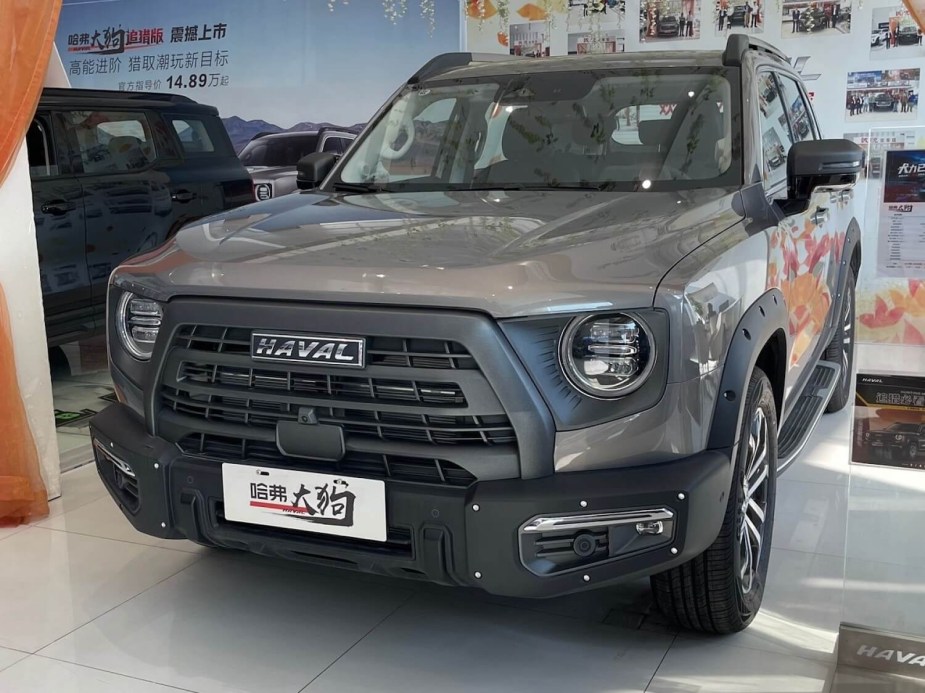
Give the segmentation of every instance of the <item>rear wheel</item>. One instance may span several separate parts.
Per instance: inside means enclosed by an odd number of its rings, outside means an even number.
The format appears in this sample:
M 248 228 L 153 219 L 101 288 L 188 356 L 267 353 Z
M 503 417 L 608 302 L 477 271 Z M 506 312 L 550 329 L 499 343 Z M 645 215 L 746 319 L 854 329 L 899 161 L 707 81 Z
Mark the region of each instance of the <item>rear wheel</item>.
M 839 383 L 835 392 L 827 405 L 826 412 L 831 413 L 842 410 L 848 402 L 851 392 L 851 379 L 853 367 L 854 352 L 855 292 L 855 278 L 853 269 L 849 266 L 846 281 L 846 286 L 838 328 L 830 344 L 827 348 L 823 358 L 827 361 L 840 364 L 842 369 Z
M 770 552 L 776 490 L 777 446 L 777 420 L 773 393 L 769 380 L 759 368 L 750 377 L 731 489 L 721 530 L 713 544 L 701 555 L 682 565 L 652 577 L 651 584 L 656 603 L 667 617 L 683 628 L 719 634 L 738 632 L 748 626 L 758 612 L 762 599 Z

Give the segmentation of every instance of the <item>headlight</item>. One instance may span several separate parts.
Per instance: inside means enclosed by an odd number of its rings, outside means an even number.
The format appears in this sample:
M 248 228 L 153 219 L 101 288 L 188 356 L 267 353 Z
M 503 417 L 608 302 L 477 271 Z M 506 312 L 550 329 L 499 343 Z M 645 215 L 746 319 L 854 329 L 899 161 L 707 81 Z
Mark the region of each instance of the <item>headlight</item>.
M 565 330 L 560 345 L 560 358 L 564 372 L 575 387 L 591 396 L 601 398 L 613 398 L 622 396 L 636 389 L 645 381 L 655 360 L 655 346 L 644 323 L 637 318 L 624 314 L 614 314 L 577 319 Z
M 160 303 L 125 292 L 120 299 L 116 317 L 118 334 L 124 347 L 134 358 L 145 361 L 150 359 L 163 318 L 163 310 Z
M 261 183 L 254 186 L 255 194 L 256 201 L 264 201 L 272 198 L 272 185 L 265 183 Z

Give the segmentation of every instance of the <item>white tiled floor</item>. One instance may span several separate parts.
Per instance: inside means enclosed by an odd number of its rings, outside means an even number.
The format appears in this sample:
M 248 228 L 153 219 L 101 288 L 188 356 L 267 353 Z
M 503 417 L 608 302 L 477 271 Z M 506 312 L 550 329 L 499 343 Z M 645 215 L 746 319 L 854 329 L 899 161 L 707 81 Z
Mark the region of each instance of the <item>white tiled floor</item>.
M 564 691 L 690 693 L 759 691 L 765 693 L 842 691 L 833 687 L 835 638 L 843 613 L 845 554 L 849 555 L 849 601 L 857 618 L 877 618 L 876 599 L 912 599 L 903 626 L 925 626 L 925 588 L 918 587 L 923 560 L 917 555 L 878 564 L 879 524 L 857 534 L 866 548 L 844 538 L 849 504 L 848 413 L 825 418 L 799 461 L 781 479 L 769 578 L 762 613 L 746 632 L 723 639 L 674 632 L 652 609 L 646 582 L 546 601 L 498 598 L 479 592 L 266 560 L 245 554 L 210 551 L 188 543 L 159 540 L 137 534 L 113 504 L 89 465 L 63 475 L 63 498 L 52 503 L 52 517 L 27 528 L 0 530 L 0 692 L 29 693 L 33 691 L 163 693 L 170 691 L 253 691 L 257 692 Z M 915 510 L 905 492 L 919 492 L 918 481 L 887 484 L 881 479 L 870 490 L 901 509 Z M 851 692 L 865 690 L 858 674 L 843 679 Z

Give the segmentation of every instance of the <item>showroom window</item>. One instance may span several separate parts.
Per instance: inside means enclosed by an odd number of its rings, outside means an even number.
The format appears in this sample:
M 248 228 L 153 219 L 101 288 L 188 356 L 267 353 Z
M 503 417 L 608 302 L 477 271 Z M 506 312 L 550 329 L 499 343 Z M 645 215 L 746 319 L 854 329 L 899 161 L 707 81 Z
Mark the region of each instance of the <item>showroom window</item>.
M 151 135 L 151 130 L 145 115 L 139 112 L 74 111 L 63 114 L 72 145 L 79 151 L 79 163 L 84 173 L 105 173 L 138 170 L 146 167 L 155 159 L 155 150 Z
M 780 92 L 783 97 L 783 104 L 787 109 L 792 132 L 791 143 L 802 141 L 815 139 L 814 127 L 810 117 L 802 91 L 794 80 L 786 76 L 778 74 L 777 78 L 780 84 Z
M 55 159 L 54 147 L 50 135 L 50 128 L 40 119 L 36 119 L 31 124 L 26 137 L 30 174 L 32 179 L 56 176 L 59 172 Z
M 758 75 L 757 85 L 759 98 L 760 126 L 762 140 L 763 182 L 768 191 L 774 190 L 786 182 L 786 162 L 791 140 L 787 114 L 785 113 L 783 103 L 777 81 L 772 72 L 763 72 Z
M 172 119 L 171 123 L 179 139 L 184 152 L 188 154 L 194 154 L 211 153 L 216 150 L 209 135 L 205 124 L 200 120 L 192 118 L 184 118 L 182 119 Z

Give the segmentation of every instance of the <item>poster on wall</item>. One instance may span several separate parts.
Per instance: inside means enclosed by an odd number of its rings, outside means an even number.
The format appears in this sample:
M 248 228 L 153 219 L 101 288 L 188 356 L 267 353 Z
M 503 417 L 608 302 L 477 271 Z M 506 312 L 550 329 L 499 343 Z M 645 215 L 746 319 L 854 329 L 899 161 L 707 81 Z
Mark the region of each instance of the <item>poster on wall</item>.
M 849 34 L 851 29 L 852 0 L 841 2 L 820 2 L 804 0 L 784 0 L 779 6 L 781 10 L 781 34 L 783 38 L 813 38 L 828 36 L 839 36 Z
M 714 0 L 712 4 L 713 8 L 713 26 L 717 35 L 725 37 L 732 32 L 748 33 L 753 35 L 764 33 L 764 0 Z
M 625 0 L 569 0 L 567 19 L 568 41 L 567 54 L 572 55 L 579 55 L 591 53 L 622 53 L 625 49 Z
M 873 8 L 872 13 L 870 45 L 870 56 L 874 59 L 912 59 L 925 57 L 925 46 L 923 46 L 923 33 L 905 5 L 894 5 L 896 6 Z
M 653 42 L 700 39 L 702 25 L 701 4 L 700 0 L 641 0 L 640 7 L 640 42 Z
M 917 119 L 921 69 L 910 67 L 909 68 L 855 72 L 848 73 L 845 101 L 845 112 L 848 120 L 883 122 L 902 120 L 913 121 Z
M 336 3 L 332 12 L 326 2 L 279 2 L 275 0 L 162 0 L 156 4 L 140 0 L 111 0 L 104 2 L 64 0 L 55 42 L 73 87 L 180 93 L 218 108 L 237 150 L 258 133 L 308 131 L 329 125 L 355 129 L 362 125 L 406 78 L 437 53 L 459 50 L 460 15 L 457 0 L 435 0 L 433 24 L 413 6 L 402 17 L 394 23 L 387 18 L 380 3 Z
M 925 277 L 925 150 L 893 150 L 886 152 L 884 168 L 885 172 L 879 222 L 877 271 L 879 275 L 890 277 Z
M 857 373 L 853 439 L 851 459 L 853 463 L 882 465 L 913 469 L 925 469 L 925 377 Z

